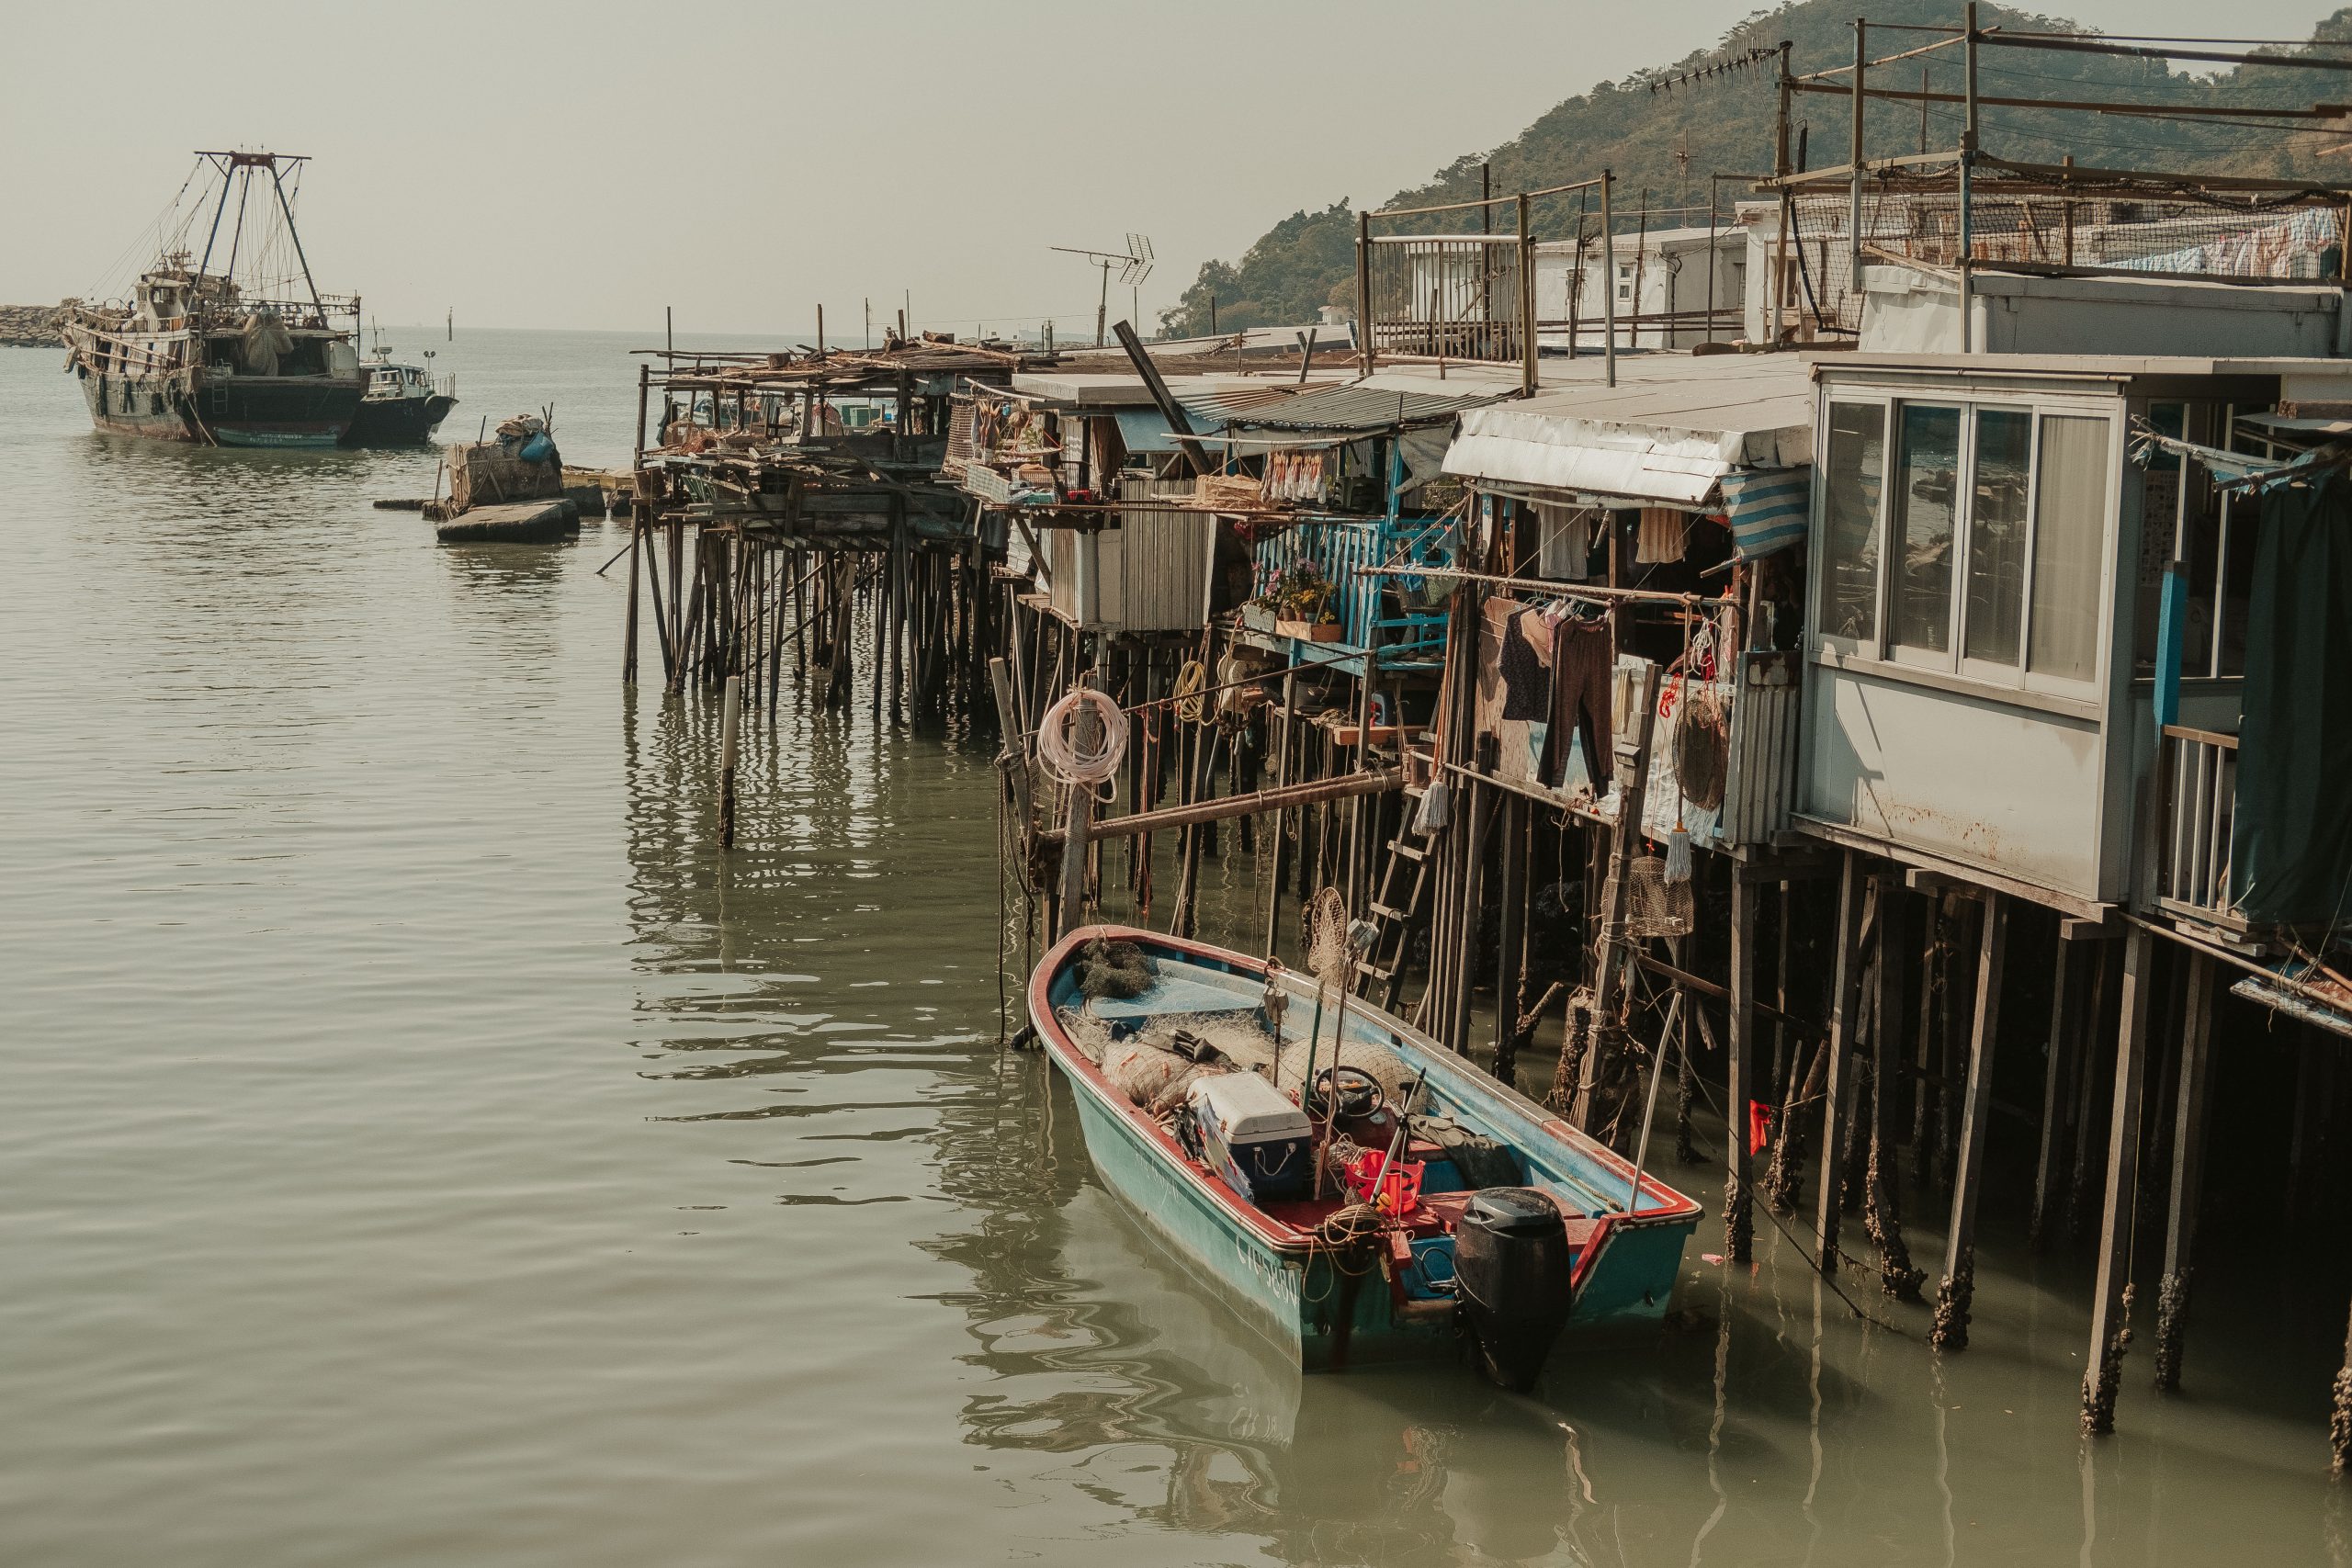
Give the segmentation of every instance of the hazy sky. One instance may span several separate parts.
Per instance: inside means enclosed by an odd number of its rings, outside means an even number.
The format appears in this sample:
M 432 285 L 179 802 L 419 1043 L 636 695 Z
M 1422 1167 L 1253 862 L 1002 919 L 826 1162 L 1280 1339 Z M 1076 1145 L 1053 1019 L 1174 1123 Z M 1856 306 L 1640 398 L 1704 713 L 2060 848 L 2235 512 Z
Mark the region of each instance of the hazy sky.
M 854 335 L 869 294 L 878 321 L 910 289 L 920 325 L 1015 324 L 1051 313 L 1091 333 L 1097 275 L 1053 244 L 1118 248 L 1130 230 L 1151 236 L 1160 262 L 1141 295 L 1145 316 L 1170 303 L 1207 256 L 1229 255 L 1298 207 L 1385 198 L 1466 152 L 1496 146 L 1565 96 L 1714 41 L 1755 0 L 1572 0 L 1114 3 L 681 4 L 267 6 L 217 0 L 198 8 L 118 0 L 96 10 L 56 4 L 11 7 L 0 181 L 0 302 L 42 302 L 91 290 L 187 177 L 194 147 L 266 147 L 314 155 L 302 194 L 303 235 L 322 289 L 361 292 L 380 320 L 509 326 L 657 328 L 669 303 L 684 331 L 800 331 L 823 301 L 832 338 Z M 2052 0 L 2051 9 L 2114 31 L 2302 37 L 2333 6 L 2306 0 Z

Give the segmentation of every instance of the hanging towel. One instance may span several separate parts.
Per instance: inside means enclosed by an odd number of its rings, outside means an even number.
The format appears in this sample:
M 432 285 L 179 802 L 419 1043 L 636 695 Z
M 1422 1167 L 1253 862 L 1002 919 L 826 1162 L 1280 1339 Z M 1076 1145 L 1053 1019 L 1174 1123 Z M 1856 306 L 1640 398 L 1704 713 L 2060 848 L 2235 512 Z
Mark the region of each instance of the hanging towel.
M 1685 513 L 1668 508 L 1645 507 L 1642 511 L 1635 554 L 1635 564 L 1659 564 L 1679 561 L 1683 558 L 1688 520 Z
M 1588 509 L 1541 502 L 1532 504 L 1539 533 L 1538 572 L 1547 579 L 1584 581 L 1588 576 L 1591 540 L 1591 515 Z
M 1553 716 L 1553 629 L 1537 611 L 1498 595 L 1482 606 L 1476 717 L 1478 729 L 1498 741 L 1498 773 L 1509 781 L 1533 781 L 1540 776 Z
M 1812 469 L 1802 468 L 1773 470 L 1740 470 L 1725 474 L 1721 480 L 1722 494 L 1737 558 L 1750 560 L 1783 550 L 1804 540 L 1807 530 Z

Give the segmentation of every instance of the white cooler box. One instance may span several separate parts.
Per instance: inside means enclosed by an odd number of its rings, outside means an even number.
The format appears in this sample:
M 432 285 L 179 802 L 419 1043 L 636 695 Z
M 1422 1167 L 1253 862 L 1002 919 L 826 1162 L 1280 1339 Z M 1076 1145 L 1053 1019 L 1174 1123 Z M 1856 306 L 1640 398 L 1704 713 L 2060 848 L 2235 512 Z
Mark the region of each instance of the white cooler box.
M 1191 1084 L 1188 1099 L 1201 1133 L 1206 1162 L 1244 1198 L 1257 1204 L 1309 1197 L 1311 1190 L 1311 1123 L 1307 1116 L 1270 1082 L 1250 1071 L 1202 1076 Z

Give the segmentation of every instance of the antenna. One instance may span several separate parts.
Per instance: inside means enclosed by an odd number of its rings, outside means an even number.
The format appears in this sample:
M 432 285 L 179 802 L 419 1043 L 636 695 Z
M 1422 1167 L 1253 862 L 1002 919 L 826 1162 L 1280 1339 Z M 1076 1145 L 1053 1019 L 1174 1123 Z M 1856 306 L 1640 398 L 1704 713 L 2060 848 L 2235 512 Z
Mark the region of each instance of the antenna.
M 1151 272 L 1155 258 L 1151 241 L 1142 234 L 1131 232 L 1126 235 L 1126 250 L 1117 253 L 1072 247 L 1048 247 L 1057 253 L 1080 254 L 1102 270 L 1102 287 L 1098 308 L 1096 347 L 1106 346 L 1107 295 L 1112 267 L 1115 265 L 1120 268 L 1119 282 L 1135 289 Z

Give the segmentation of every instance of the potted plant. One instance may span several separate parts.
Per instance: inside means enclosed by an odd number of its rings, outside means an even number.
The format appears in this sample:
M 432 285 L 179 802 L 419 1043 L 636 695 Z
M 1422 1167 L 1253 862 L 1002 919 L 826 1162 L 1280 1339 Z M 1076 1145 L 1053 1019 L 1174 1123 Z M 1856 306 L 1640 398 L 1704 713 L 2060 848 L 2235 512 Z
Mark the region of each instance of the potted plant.
M 1334 605 L 1335 587 L 1314 563 L 1302 561 L 1277 574 L 1256 603 L 1272 612 L 1276 634 L 1315 642 L 1338 642 L 1341 630 Z

